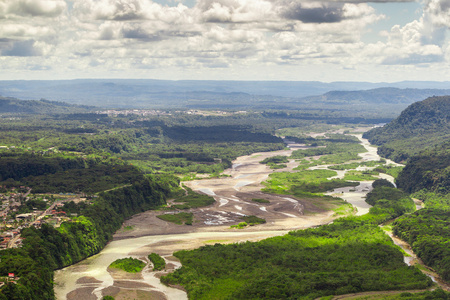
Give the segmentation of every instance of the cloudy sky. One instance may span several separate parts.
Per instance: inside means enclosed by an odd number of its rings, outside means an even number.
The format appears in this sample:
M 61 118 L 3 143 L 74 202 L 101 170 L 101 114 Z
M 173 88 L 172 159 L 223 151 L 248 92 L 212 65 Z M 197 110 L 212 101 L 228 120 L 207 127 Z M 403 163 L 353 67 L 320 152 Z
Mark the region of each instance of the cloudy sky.
M 387 0 L 368 2 L 364 0 L 334 0 L 326 1 L 292 0 L 0 0 L 0 80 L 19 79 L 125 78 L 192 79 L 359 81 L 450 80 L 450 46 L 448 33 L 450 25 L 450 0 L 425 0 L 418 2 Z

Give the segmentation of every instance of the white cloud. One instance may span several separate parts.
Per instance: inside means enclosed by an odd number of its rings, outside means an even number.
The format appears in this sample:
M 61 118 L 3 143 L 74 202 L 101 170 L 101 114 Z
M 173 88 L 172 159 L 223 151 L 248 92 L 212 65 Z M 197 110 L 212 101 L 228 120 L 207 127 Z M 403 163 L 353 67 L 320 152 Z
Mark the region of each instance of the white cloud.
M 175 22 L 180 19 L 184 19 L 183 13 L 187 10 L 186 6 L 179 4 L 175 7 L 163 6 L 149 0 L 75 0 L 73 7 L 73 14 L 82 21 L 91 22 L 96 20 L 125 21 L 159 20 L 165 22 Z
M 276 20 L 276 16 L 274 12 L 274 6 L 271 2 L 263 0 L 199 0 L 196 5 L 194 10 L 198 17 L 198 19 L 204 22 L 229 23 L 259 23 Z
M 367 27 L 386 18 L 364 1 L 252 0 L 198 0 L 194 6 L 188 7 L 176 1 L 168 2 L 164 5 L 150 0 L 35 0 L 0 0 L 0 56 L 16 62 L 22 60 L 23 64 L 5 64 L 10 68 L 37 69 L 40 62 L 43 72 L 47 69 L 71 69 L 74 74 L 96 72 L 107 74 L 135 69 L 146 70 L 158 70 L 174 68 L 204 71 L 220 68 L 238 73 L 243 68 L 255 74 L 252 69 L 304 66 L 316 67 L 331 66 L 335 69 L 348 69 L 375 68 L 377 64 L 393 65 L 430 65 L 450 58 L 446 33 L 449 23 L 449 0 L 427 0 L 422 18 L 402 26 L 398 25 L 383 33 L 385 41 L 368 44 L 361 42 Z
M 55 34 L 55 31 L 51 28 L 48 27 L 34 26 L 31 24 L 26 24 L 8 23 L 4 22 L 0 28 L 0 36 L 4 37 L 13 38 L 34 37 L 36 38 L 43 37 Z
M 450 0 L 428 0 L 425 6 L 424 10 L 424 14 L 434 26 L 441 27 L 439 26 L 446 27 L 450 27 Z
M 42 56 L 44 51 L 42 43 L 37 42 L 34 40 L 26 40 L 24 41 L 11 41 L 7 46 L 2 49 L 1 54 L 4 56 Z
M 55 17 L 63 13 L 66 8 L 66 2 L 62 0 L 0 0 L 0 18 L 12 18 L 20 16 L 30 16 L 51 17 Z
M 386 43 L 378 43 L 376 47 L 378 55 L 382 64 L 402 65 L 425 65 L 429 66 L 435 63 L 440 63 L 445 62 L 448 55 L 448 42 L 446 39 L 446 28 L 450 26 L 450 0 L 429 0 L 426 4 L 421 17 L 403 26 L 397 25 L 393 26 L 390 32 L 383 32 L 382 35 L 388 38 Z
M 101 24 L 99 28 L 99 34 L 98 38 L 102 40 L 111 40 L 116 39 L 119 37 L 120 33 L 120 28 L 121 26 L 116 23 L 110 22 L 106 22 L 102 24 Z
M 144 13 L 141 8 L 140 1 L 138 0 L 117 0 L 119 1 L 111 0 L 76 0 L 73 6 L 73 13 L 79 18 L 83 20 L 121 20 L 140 19 L 144 18 Z

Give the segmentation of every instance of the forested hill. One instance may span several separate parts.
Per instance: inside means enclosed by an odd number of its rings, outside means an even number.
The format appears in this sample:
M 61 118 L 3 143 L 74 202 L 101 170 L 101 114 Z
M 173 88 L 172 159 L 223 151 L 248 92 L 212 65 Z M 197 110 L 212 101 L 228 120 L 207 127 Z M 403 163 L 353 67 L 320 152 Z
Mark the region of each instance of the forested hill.
M 406 165 L 396 179 L 397 187 L 408 193 L 414 193 L 413 197 L 424 201 L 424 208 L 399 218 L 393 223 L 393 233 L 400 238 L 410 244 L 413 250 L 424 263 L 438 272 L 442 279 L 446 281 L 450 281 L 450 250 L 449 246 L 450 236 L 450 131 L 449 125 L 450 113 L 450 96 L 444 97 L 433 97 L 412 105 L 407 109 L 395 120 L 383 128 L 372 130 L 368 135 L 371 140 L 378 143 L 385 143 L 380 148 L 380 152 L 397 159 L 409 156 Z
M 431 191 L 436 193 L 445 194 L 450 193 L 450 140 L 433 149 L 424 151 L 410 158 L 406 166 L 399 175 L 396 182 L 398 186 L 405 191 L 411 193 L 417 192 L 423 190 Z
M 409 88 L 403 89 L 391 87 L 383 87 L 379 88 L 366 90 L 342 91 L 330 91 L 320 96 L 308 97 L 304 98 L 305 100 L 322 101 L 325 103 L 344 103 L 348 102 L 355 103 L 400 104 L 410 104 L 431 96 L 437 96 L 450 95 L 450 89 L 423 89 Z
M 71 113 L 76 113 L 87 112 L 94 109 L 94 107 L 83 105 L 75 105 L 62 102 L 43 100 L 35 101 L 37 100 L 20 100 L 15 98 L 7 97 L 0 97 L 0 113 L 15 113 L 38 114 L 48 114 Z
M 401 113 L 400 116 L 383 127 L 375 128 L 364 134 L 364 137 L 369 139 L 372 144 L 379 145 L 379 154 L 398 162 L 403 161 L 425 149 L 431 149 L 435 146 L 447 141 L 450 137 L 450 96 L 434 96 L 422 101 L 418 102 L 412 104 Z

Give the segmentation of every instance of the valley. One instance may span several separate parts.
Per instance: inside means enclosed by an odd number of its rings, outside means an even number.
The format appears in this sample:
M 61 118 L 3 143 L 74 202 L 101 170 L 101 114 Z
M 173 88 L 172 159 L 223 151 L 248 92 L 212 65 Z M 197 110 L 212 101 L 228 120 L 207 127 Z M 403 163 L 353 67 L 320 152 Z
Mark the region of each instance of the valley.
M 26 299 L 34 295 L 41 299 L 111 299 L 149 299 L 212 299 L 279 299 L 279 296 L 316 298 L 375 291 L 394 299 L 398 293 L 383 293 L 389 290 L 422 291 L 436 287 L 421 271 L 433 270 L 436 281 L 448 279 L 446 252 L 448 214 L 446 144 L 433 148 L 422 143 L 415 143 L 407 162 L 399 154 L 391 157 L 400 163 L 379 156 L 380 148 L 373 147 L 363 136 L 382 144 L 394 135 L 396 142 L 388 147 L 406 146 L 411 143 L 400 124 L 409 126 L 418 105 L 412 105 L 389 132 L 364 126 L 362 121 L 345 117 L 349 112 L 234 112 L 215 111 L 198 113 L 171 111 L 131 111 L 108 114 L 77 112 L 77 107 L 43 101 L 25 103 L 34 109 L 55 106 L 75 113 L 0 118 L 2 145 L 0 155 L 2 188 L 5 192 L 4 230 L 20 228 L 19 242 L 1 252 L 0 269 L 5 276 L 0 299 Z M 408 268 L 398 248 L 379 226 L 385 224 L 386 230 L 408 242 L 428 267 Z M 427 125 L 428 119 L 419 117 L 427 131 L 414 135 L 415 140 L 437 142 L 446 135 L 446 126 Z M 146 267 L 134 274 L 108 266 L 130 256 Z M 149 254 L 159 256 L 166 265 L 162 271 L 153 271 Z M 423 102 L 433 108 L 446 107 L 447 97 L 437 97 Z M 54 217 L 45 216 L 37 227 L 32 217 L 50 211 Z M 425 291 L 414 295 L 418 300 L 434 292 Z M 438 110 L 444 114 L 433 119 L 443 123 L 446 110 Z M 329 116 L 338 117 L 327 123 L 320 121 Z M 20 219 L 29 215 L 31 226 Z M 83 201 L 72 201 L 73 195 L 79 195 Z M 20 100 L 11 100 L 10 105 L 21 105 Z M 6 231 L 2 244 L 10 243 Z M 438 180 L 429 182 L 429 173 Z
M 194 249 L 207 244 L 224 243 L 237 243 L 245 241 L 258 241 L 269 237 L 285 235 L 288 231 L 308 228 L 329 223 L 338 216 L 331 208 L 325 209 L 317 206 L 317 199 L 301 199 L 288 195 L 280 195 L 261 192 L 262 184 L 274 170 L 259 162 L 266 158 L 281 155 L 289 155 L 296 150 L 309 148 L 304 145 L 289 142 L 289 150 L 256 153 L 239 157 L 234 161 L 232 168 L 225 170 L 226 177 L 188 181 L 183 183 L 189 188 L 213 196 L 216 201 L 213 205 L 188 211 L 194 214 L 194 223 L 188 226 L 169 223 L 155 217 L 162 212 L 156 211 L 149 211 L 139 214 L 124 222 L 122 228 L 114 236 L 114 240 L 110 243 L 98 254 L 82 262 L 56 272 L 55 277 L 55 292 L 58 299 L 100 299 L 103 295 L 113 293 L 117 300 L 132 297 L 138 290 L 140 295 L 162 299 L 188 299 L 183 291 L 162 285 L 157 278 L 163 274 L 180 266 L 179 261 L 171 255 L 176 251 Z M 164 257 L 168 266 L 165 272 L 153 272 L 147 268 L 138 276 L 120 276 L 107 269 L 108 265 L 116 259 L 130 256 L 142 259 L 151 252 L 155 252 Z M 366 214 L 370 206 L 364 200 L 366 195 L 371 189 L 371 182 L 364 181 L 354 188 L 339 188 L 327 193 L 342 198 L 353 205 L 357 215 Z M 255 215 L 265 219 L 266 223 L 239 229 L 230 229 L 230 224 L 236 224 L 242 215 Z M 367 152 L 360 154 L 362 161 L 377 161 L 381 158 L 376 153 L 376 148 L 370 146 L 366 140 L 356 135 Z M 286 167 L 275 172 L 291 171 L 299 164 L 292 158 Z M 252 201 L 252 199 L 266 199 L 269 203 L 262 204 Z M 343 177 L 345 172 L 341 172 L 340 177 Z M 340 207 L 336 202 L 333 207 Z

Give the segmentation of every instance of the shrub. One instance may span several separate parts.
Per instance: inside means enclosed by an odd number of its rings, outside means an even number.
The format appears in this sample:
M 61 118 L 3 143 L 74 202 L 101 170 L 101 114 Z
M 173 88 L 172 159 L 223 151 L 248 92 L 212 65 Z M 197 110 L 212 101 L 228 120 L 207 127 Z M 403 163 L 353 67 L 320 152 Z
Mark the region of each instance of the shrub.
M 153 271 L 157 270 L 161 270 L 164 269 L 166 264 L 164 258 L 163 258 L 159 255 L 155 253 L 150 253 L 152 254 L 148 255 L 149 260 L 153 263 Z
M 131 273 L 135 273 L 139 272 L 145 267 L 146 263 L 138 259 L 132 258 L 131 257 L 127 258 L 119 259 L 110 264 L 109 268 L 121 269 L 127 272 Z

